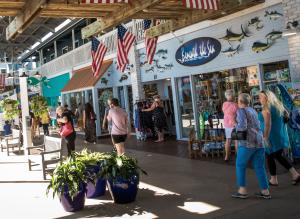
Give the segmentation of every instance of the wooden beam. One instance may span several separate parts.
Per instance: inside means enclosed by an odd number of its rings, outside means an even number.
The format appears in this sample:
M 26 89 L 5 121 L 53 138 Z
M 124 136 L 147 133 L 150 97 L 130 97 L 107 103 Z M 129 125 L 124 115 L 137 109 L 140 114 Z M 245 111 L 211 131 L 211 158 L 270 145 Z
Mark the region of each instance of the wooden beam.
M 33 21 L 39 14 L 44 6 L 46 5 L 47 0 L 29 0 L 31 1 L 26 1 L 26 2 L 23 9 L 22 10 L 22 14 L 16 16 L 6 29 L 6 38 L 7 40 L 11 40 L 15 38 L 18 34 L 22 33 Z
M 106 17 L 99 19 L 81 30 L 83 40 L 84 39 L 98 34 L 104 30 L 110 28 L 130 19 L 135 15 L 153 5 L 158 4 L 164 0 L 145 0 L 139 1 L 135 0 L 130 4 L 125 4 L 123 8 L 118 11 L 117 12 L 115 16 L 109 15 Z
M 192 10 L 185 16 L 181 17 L 180 19 L 170 20 L 166 22 L 148 29 L 145 34 L 147 38 L 153 38 L 182 28 L 200 21 L 215 18 L 222 16 L 222 13 L 229 11 L 233 12 L 235 10 L 239 8 L 237 7 L 243 7 L 243 6 L 255 1 L 256 0 L 242 0 L 242 4 L 237 0 L 223 0 L 221 6 L 221 10 L 215 11 L 210 10 L 206 11 Z

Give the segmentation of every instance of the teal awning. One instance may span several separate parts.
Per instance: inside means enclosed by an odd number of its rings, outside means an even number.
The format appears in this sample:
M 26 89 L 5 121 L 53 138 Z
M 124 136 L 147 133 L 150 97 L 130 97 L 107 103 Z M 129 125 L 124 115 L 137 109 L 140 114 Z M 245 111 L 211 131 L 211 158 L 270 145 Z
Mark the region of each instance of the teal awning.
M 60 75 L 56 77 L 55 77 L 49 79 L 48 86 L 42 85 L 42 90 L 44 98 L 45 97 L 57 97 L 61 95 L 61 90 L 63 89 L 70 79 L 69 73 L 65 73 L 67 74 Z

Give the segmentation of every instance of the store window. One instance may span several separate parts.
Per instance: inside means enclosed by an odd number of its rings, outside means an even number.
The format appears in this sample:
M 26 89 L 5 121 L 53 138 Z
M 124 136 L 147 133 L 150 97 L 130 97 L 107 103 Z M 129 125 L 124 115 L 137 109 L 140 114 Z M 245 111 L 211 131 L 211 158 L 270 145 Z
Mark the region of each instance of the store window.
M 263 83 L 265 88 L 269 88 L 273 85 L 279 83 L 291 82 L 290 76 L 289 65 L 288 61 L 279 61 L 281 62 L 277 62 L 265 64 L 262 65 L 262 73 Z
M 153 97 L 154 96 L 159 94 L 158 91 L 157 84 L 146 84 L 143 86 L 145 98 L 148 99 L 152 99 Z
M 237 99 L 238 94 L 243 92 L 251 94 L 252 99 L 252 103 L 254 107 L 258 107 L 259 80 L 257 66 L 251 66 L 249 67 L 245 67 L 233 69 L 210 73 L 202 74 L 194 76 L 195 88 L 195 98 L 197 110 L 196 115 L 199 133 L 200 138 L 202 138 L 203 131 L 208 125 L 211 128 L 223 128 L 223 120 L 222 105 L 225 100 L 225 96 L 224 94 L 227 89 L 232 89 Z
M 100 123 L 102 127 L 103 122 L 103 118 L 105 114 L 105 110 L 107 106 L 107 100 L 113 98 L 113 89 L 111 88 L 108 88 L 104 89 L 98 89 L 98 95 L 99 105 Z M 108 130 L 101 130 L 101 134 L 105 134 L 108 133 Z
M 177 79 L 178 97 L 179 113 L 179 117 L 181 133 L 181 137 L 183 138 L 187 138 L 191 129 L 195 126 L 195 122 L 193 110 L 192 97 L 191 86 L 191 82 L 189 77 L 183 77 Z

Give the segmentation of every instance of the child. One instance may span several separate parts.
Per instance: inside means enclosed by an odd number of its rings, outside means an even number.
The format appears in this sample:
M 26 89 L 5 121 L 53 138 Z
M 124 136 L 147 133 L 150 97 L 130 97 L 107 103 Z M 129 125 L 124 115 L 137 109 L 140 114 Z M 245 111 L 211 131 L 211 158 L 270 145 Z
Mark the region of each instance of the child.
M 10 135 L 12 134 L 11 125 L 10 126 L 9 121 L 5 121 L 5 124 L 3 128 L 4 130 L 4 134 L 5 136 Z

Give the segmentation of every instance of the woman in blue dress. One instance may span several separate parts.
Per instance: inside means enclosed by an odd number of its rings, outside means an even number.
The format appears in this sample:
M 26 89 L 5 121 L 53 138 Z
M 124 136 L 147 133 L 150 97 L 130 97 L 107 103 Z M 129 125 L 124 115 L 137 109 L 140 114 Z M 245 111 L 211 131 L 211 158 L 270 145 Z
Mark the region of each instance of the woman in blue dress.
M 283 120 L 283 117 L 285 109 L 281 101 L 277 98 L 275 94 L 270 91 L 261 91 L 259 95 L 259 99 L 261 104 L 263 108 L 262 112 L 259 117 L 261 124 L 261 128 L 264 134 L 264 140 L 268 147 L 266 151 L 267 155 L 267 159 L 269 170 L 271 177 L 268 183 L 273 186 L 278 186 L 278 183 L 275 160 L 276 160 L 291 173 L 292 179 L 292 183 L 295 185 L 300 182 L 300 175 L 287 159 L 283 155 L 284 149 L 288 148 L 289 143 L 287 131 L 286 126 Z

